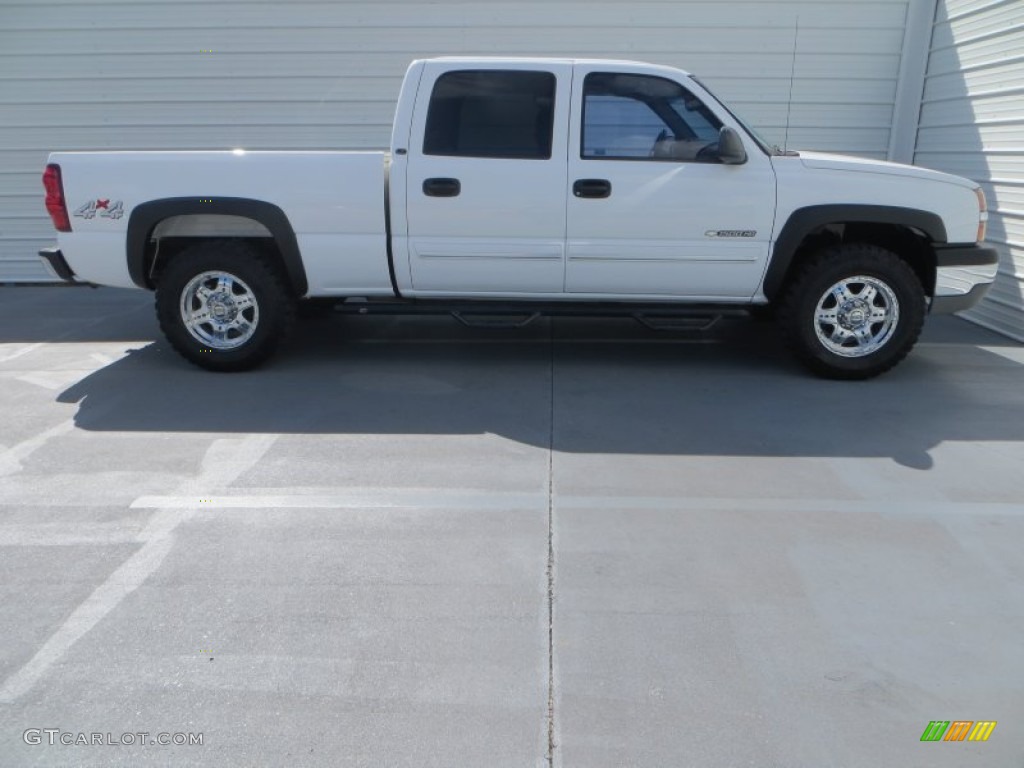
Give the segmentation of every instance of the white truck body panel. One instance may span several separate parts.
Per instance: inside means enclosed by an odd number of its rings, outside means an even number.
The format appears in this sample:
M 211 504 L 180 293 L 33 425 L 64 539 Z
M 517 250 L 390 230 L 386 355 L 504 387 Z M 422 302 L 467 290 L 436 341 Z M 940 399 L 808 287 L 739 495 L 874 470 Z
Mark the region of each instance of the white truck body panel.
M 117 218 L 100 215 L 72 217 L 72 233 L 60 233 L 58 240 L 70 266 L 84 281 L 133 288 L 126 267 L 125 240 L 128 221 L 135 206 L 158 198 L 254 198 L 276 205 L 286 213 L 300 247 L 311 296 L 353 292 L 363 295 L 390 295 L 392 291 L 387 265 L 384 211 L 384 152 L 226 152 L 119 152 L 53 153 L 49 160 L 63 169 L 64 190 L 70 212 L 96 199 L 123 203 L 123 215 Z
M 810 152 L 794 156 L 769 156 L 716 98 L 682 70 L 633 62 L 537 58 L 445 58 L 412 62 L 403 84 L 396 113 L 390 152 L 58 152 L 49 159 L 63 169 L 64 192 L 70 212 L 95 199 L 122 203 L 120 217 L 74 215 L 72 232 L 57 235 L 62 253 L 78 279 L 101 284 L 134 287 L 125 264 L 125 228 L 135 205 L 165 198 L 248 198 L 272 204 L 283 210 L 296 236 L 310 296 L 414 297 L 764 302 L 763 282 L 780 231 L 795 210 L 830 203 L 913 207 L 941 217 L 950 243 L 974 243 L 979 221 L 973 181 L 910 166 Z M 683 85 L 741 138 L 748 160 L 741 165 L 689 162 L 630 162 L 581 155 L 582 86 L 592 71 L 657 76 Z M 543 70 L 557 78 L 551 158 L 532 160 L 426 155 L 422 147 L 432 87 L 443 73 L 468 70 Z M 158 234 L 180 236 L 198 233 L 263 235 L 259 223 L 197 217 L 166 222 Z M 575 179 L 607 179 L 615 192 L 606 199 L 578 199 L 571 190 Z M 422 182 L 435 177 L 459 179 L 465 192 L 455 197 L 427 197 Z M 388 264 L 387 214 L 390 219 L 392 264 Z
M 935 171 L 899 164 L 866 159 L 803 151 L 796 157 L 775 156 L 772 160 L 778 180 L 778 216 L 783 223 L 791 212 L 805 206 L 820 205 L 825 197 L 848 204 L 878 205 L 915 208 L 934 213 L 942 219 L 946 229 L 948 243 L 970 243 L 975 241 L 979 221 L 975 190 L 979 185 L 966 179 Z
M 405 235 L 408 243 L 404 253 L 394 249 L 396 259 L 407 262 L 411 296 L 549 296 L 563 293 L 567 186 L 566 158 L 568 150 L 569 99 L 573 70 L 571 63 L 551 63 L 543 69 L 555 76 L 557 96 L 554 107 L 551 155 L 548 159 L 521 159 L 425 155 L 422 139 L 408 146 Z M 430 61 L 423 68 L 412 118 L 412 137 L 424 137 L 431 94 L 437 78 L 451 71 L 451 61 Z M 422 189 L 425 178 L 456 178 L 462 186 L 457 197 L 427 197 Z M 536 71 L 536 65 L 528 63 L 476 61 L 471 70 Z M 392 226 L 396 231 L 404 224 L 393 217 Z M 516 104 L 508 104 L 509 111 L 515 111 Z
M 796 354 L 814 372 L 836 378 L 866 378 L 890 369 L 913 347 L 927 311 L 954 312 L 974 306 L 996 276 L 997 252 L 984 246 L 985 197 L 973 181 L 920 168 L 812 152 L 788 153 L 768 146 L 696 79 L 681 70 L 632 62 L 573 59 L 448 58 L 412 62 L 402 83 L 389 152 L 54 152 L 44 176 L 46 207 L 59 231 L 59 248 L 39 252 L 53 273 L 64 280 L 155 289 L 159 322 L 172 346 L 195 364 L 216 370 L 244 370 L 264 361 L 287 336 L 299 296 L 336 298 L 340 311 L 451 312 L 459 317 L 594 311 L 635 316 L 722 313 L 739 305 L 772 304 Z
M 582 109 L 573 109 L 570 125 L 569 179 L 598 178 L 609 179 L 613 193 L 608 198 L 595 200 L 568 195 L 566 291 L 582 299 L 614 294 L 653 300 L 682 297 L 689 300 L 750 301 L 764 272 L 770 246 L 775 214 L 775 179 L 769 159 L 750 141 L 747 162 L 741 165 L 688 162 L 641 162 L 583 156 L 578 143 L 582 132 Z M 705 103 L 723 124 L 741 132 L 741 127 L 695 82 L 670 69 L 620 62 L 612 71 L 640 75 L 655 75 L 682 84 Z M 587 74 L 609 72 L 608 62 L 595 61 L 577 64 L 573 82 L 573 104 L 581 104 Z M 731 230 L 753 233 L 750 237 L 712 237 L 707 233 Z

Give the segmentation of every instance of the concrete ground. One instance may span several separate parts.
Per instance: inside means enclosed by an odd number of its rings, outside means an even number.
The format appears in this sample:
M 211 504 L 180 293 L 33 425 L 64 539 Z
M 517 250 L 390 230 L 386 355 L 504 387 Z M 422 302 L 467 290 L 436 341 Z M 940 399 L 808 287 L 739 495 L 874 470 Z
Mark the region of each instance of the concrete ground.
M 329 318 L 308 323 L 286 353 L 256 373 L 217 376 L 188 366 L 158 337 L 149 295 L 108 289 L 0 288 L 0 766 L 569 766 L 581 768 L 708 766 L 1024 766 L 1024 348 L 954 318 L 933 318 L 911 359 L 881 379 L 862 383 L 822 382 L 796 367 L 763 324 L 733 320 L 706 334 L 656 333 L 624 321 L 558 319 L 516 331 L 465 329 L 449 319 Z M 998 721 L 988 743 L 920 742 L 932 720 Z M 150 745 L 159 734 L 202 734 L 203 745 Z

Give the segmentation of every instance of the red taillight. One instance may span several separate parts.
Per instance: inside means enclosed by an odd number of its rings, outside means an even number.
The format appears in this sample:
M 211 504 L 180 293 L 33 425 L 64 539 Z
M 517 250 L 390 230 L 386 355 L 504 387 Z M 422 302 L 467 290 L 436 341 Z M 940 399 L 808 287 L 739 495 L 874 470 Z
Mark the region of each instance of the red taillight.
M 71 225 L 64 197 L 60 167 L 56 164 L 48 164 L 43 175 L 43 184 L 46 192 L 45 205 L 55 227 L 60 232 L 71 232 Z

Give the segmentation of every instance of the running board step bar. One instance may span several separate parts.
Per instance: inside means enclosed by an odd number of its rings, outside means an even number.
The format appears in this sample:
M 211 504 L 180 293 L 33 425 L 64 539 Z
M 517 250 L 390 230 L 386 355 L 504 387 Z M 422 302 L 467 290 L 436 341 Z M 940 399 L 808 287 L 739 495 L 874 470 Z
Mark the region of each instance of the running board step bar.
M 351 298 L 334 304 L 334 310 L 340 314 L 362 315 L 450 315 L 465 326 L 476 328 L 521 328 L 544 316 L 595 317 L 617 317 L 633 319 L 650 329 L 658 331 L 681 331 L 702 332 L 711 328 L 723 317 L 747 317 L 749 306 L 739 306 L 698 304 L 686 305 L 646 302 L 626 302 L 540 301 L 530 302 L 499 300 L 462 301 L 458 300 L 410 300 Z
M 662 315 L 643 313 L 633 313 L 632 318 L 652 331 L 684 331 L 703 332 L 709 330 L 722 318 L 722 314 L 715 314 L 703 315 L 699 314 L 689 315 L 672 314 L 668 315 Z
M 450 313 L 455 319 L 467 327 L 474 328 L 501 328 L 514 329 L 523 328 L 541 316 L 540 312 L 516 314 L 468 312 L 457 310 Z

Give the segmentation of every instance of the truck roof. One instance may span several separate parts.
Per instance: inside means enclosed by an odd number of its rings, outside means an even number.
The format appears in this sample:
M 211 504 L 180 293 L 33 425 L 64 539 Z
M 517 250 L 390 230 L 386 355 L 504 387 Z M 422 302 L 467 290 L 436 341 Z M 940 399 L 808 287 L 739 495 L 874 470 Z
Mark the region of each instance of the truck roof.
M 455 62 L 465 64 L 478 63 L 491 65 L 504 63 L 517 64 L 536 64 L 540 65 L 569 64 L 606 65 L 610 66 L 623 65 L 662 68 L 670 68 L 687 75 L 691 75 L 688 71 L 665 65 L 658 65 L 642 61 L 619 59 L 558 57 L 517 57 L 503 56 L 499 57 L 477 56 L 440 56 L 424 60 L 450 63 Z

